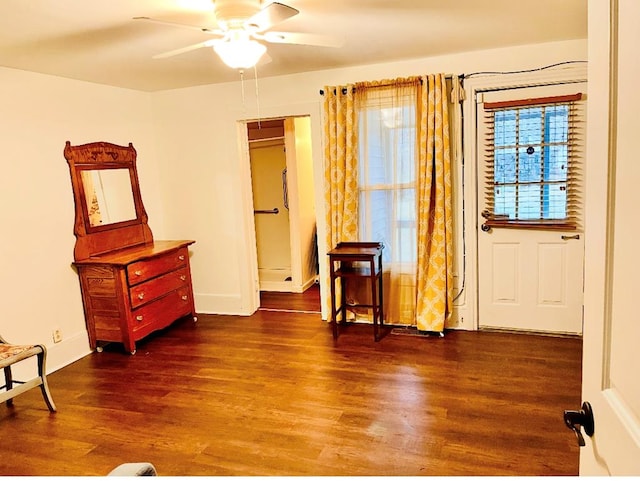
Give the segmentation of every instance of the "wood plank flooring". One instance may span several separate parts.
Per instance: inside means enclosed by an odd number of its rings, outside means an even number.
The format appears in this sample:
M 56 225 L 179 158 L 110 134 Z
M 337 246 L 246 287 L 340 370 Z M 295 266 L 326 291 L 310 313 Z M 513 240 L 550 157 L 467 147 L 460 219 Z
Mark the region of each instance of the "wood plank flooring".
M 267 292 L 267 291 L 260 292 L 261 309 L 266 310 L 291 310 L 305 312 L 320 312 L 321 306 L 319 286 L 315 283 L 302 293 Z
M 128 355 L 115 343 L 48 376 L 58 412 L 50 415 L 37 388 L 17 397 L 12 408 L 0 405 L 0 475 L 104 475 L 120 463 L 149 461 L 165 476 L 210 475 L 578 475 L 578 451 L 575 435 L 562 424 L 563 409 L 580 409 L 581 339 L 489 332 L 451 331 L 444 338 L 389 335 L 375 344 L 370 325 L 348 325 L 334 344 L 329 326 L 317 314 L 259 311 L 251 317 L 200 315 L 197 324 L 185 319 L 139 343 L 137 355 Z

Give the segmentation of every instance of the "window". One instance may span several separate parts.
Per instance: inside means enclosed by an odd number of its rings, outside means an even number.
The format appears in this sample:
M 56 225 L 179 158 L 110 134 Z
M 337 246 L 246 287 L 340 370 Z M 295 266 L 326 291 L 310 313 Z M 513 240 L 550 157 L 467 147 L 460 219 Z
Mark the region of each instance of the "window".
M 490 125 L 487 141 L 487 171 L 485 193 L 487 209 L 483 214 L 489 226 L 499 226 L 576 228 L 578 222 L 580 202 L 580 193 L 577 185 L 581 179 L 576 153 L 578 146 L 577 137 L 576 102 L 581 99 L 581 94 L 570 96 L 532 99 L 521 101 L 486 103 L 484 107 L 489 116 L 486 120 Z
M 361 240 L 372 240 L 384 242 L 383 259 L 385 263 L 415 263 L 417 255 L 416 204 L 416 109 L 413 100 L 410 105 L 391 106 L 384 103 L 364 106 L 359 113 L 359 157 L 364 160 L 359 163 L 359 235 Z

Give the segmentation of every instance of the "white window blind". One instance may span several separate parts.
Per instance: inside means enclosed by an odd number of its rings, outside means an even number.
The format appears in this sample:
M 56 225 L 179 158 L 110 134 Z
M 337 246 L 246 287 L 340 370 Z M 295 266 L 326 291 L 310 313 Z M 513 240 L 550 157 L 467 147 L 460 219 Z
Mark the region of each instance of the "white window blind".
M 584 147 L 584 105 L 582 93 L 571 95 L 488 103 L 484 104 L 485 120 L 487 124 L 484 189 L 485 209 L 482 214 L 486 220 L 485 224 L 491 227 L 525 227 L 555 229 L 575 229 L 579 227 L 582 212 L 582 179 L 583 175 L 582 154 Z

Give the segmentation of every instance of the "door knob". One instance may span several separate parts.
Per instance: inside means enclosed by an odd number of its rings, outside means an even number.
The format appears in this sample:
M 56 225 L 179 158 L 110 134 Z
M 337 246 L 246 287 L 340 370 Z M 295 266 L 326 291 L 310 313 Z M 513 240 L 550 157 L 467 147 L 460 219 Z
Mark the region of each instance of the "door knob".
M 590 403 L 585 401 L 582 405 L 582 409 L 578 411 L 566 410 L 564 412 L 564 420 L 565 424 L 569 429 L 573 430 L 576 435 L 579 446 L 585 446 L 584 438 L 581 432 L 581 426 L 587 435 L 591 437 L 594 433 L 594 421 L 593 412 Z

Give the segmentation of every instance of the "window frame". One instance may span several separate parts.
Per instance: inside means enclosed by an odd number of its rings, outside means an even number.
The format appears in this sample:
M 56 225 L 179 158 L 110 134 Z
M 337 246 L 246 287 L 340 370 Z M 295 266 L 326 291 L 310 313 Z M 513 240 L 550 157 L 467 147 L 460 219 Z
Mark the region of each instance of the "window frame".
M 485 220 L 482 228 L 488 229 L 493 227 L 510 228 L 520 228 L 554 230 L 575 230 L 579 228 L 581 213 L 582 200 L 578 186 L 581 182 L 581 170 L 579 164 L 579 156 L 575 154 L 579 148 L 578 136 L 582 124 L 578 110 L 578 102 L 584 98 L 582 93 L 568 95 L 493 102 L 484 102 L 485 120 L 488 126 L 485 141 L 486 150 L 485 159 L 487 174 L 484 181 L 484 196 L 485 204 L 492 210 L 486 209 L 481 214 Z M 497 185 L 495 175 L 496 154 L 495 141 L 495 114 L 500 111 L 515 110 L 521 110 L 538 107 L 554 107 L 560 105 L 568 105 L 567 162 L 566 190 L 566 218 L 555 218 L 517 219 L 507 218 L 495 212 L 495 189 Z M 541 173 L 541 180 L 537 182 L 518 182 L 516 177 L 516 182 L 499 185 L 514 185 L 518 187 L 529 184 L 543 186 L 547 184 Z M 551 145 L 543 132 L 539 146 L 542 150 Z M 517 151 L 529 146 L 517 142 L 512 147 Z M 545 161 L 541 152 L 541 162 Z M 544 127 L 544 120 L 540 121 Z

